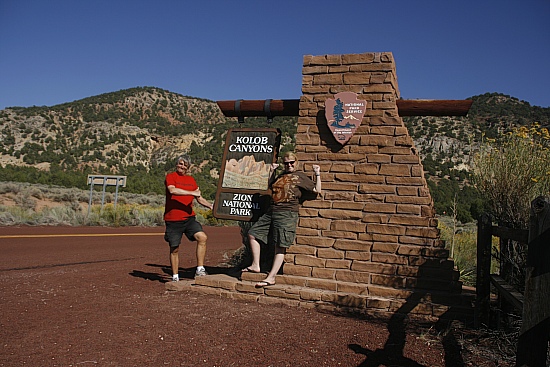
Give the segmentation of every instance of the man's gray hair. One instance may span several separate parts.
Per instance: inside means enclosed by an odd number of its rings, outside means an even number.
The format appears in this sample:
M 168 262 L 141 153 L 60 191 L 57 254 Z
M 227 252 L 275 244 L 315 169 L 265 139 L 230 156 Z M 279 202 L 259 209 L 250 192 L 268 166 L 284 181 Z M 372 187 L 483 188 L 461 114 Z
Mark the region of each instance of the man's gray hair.
M 188 168 L 189 167 L 190 167 L 192 163 L 190 157 L 186 155 L 181 155 L 177 157 L 176 164 L 179 164 L 182 160 Z

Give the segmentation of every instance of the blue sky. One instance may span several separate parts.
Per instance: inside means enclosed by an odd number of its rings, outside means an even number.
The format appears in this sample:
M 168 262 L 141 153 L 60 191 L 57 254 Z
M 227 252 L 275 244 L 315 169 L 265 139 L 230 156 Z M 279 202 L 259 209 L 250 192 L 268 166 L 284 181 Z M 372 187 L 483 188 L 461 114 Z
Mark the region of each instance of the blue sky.
M 504 93 L 538 106 L 549 107 L 550 101 L 550 0 L 463 0 L 459 1 L 423 0 L 276 0 L 193 0 L 131 0 L 0 0 L 0 109 L 10 106 L 49 106 L 100 94 L 138 86 L 154 86 L 185 95 L 213 100 L 254 99 L 298 99 L 301 94 L 301 70 L 304 55 L 342 54 L 372 52 L 393 52 L 401 95 L 404 99 L 463 99 L 488 92 Z

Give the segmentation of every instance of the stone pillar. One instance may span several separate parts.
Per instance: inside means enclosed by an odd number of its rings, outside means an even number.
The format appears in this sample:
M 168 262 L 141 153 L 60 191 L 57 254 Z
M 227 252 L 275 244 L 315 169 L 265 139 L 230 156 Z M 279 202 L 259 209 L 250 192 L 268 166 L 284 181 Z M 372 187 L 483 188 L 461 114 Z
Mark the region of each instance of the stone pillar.
M 433 203 L 418 154 L 398 112 L 396 101 L 399 95 L 394 59 L 390 52 L 339 55 L 305 56 L 303 62 L 302 93 L 296 139 L 296 152 L 305 172 L 312 174 L 312 164 L 320 164 L 322 173 L 323 193 L 317 200 L 306 201 L 300 212 L 296 242 L 288 251 L 285 259 L 284 274 L 310 277 L 330 281 L 341 287 L 337 292 L 350 292 L 372 296 L 406 297 L 413 291 L 420 289 L 459 293 L 462 289 L 453 263 L 439 238 Z M 356 132 L 345 145 L 338 143 L 328 127 L 324 112 L 325 101 L 344 91 L 355 92 L 360 100 L 367 101 L 366 113 Z

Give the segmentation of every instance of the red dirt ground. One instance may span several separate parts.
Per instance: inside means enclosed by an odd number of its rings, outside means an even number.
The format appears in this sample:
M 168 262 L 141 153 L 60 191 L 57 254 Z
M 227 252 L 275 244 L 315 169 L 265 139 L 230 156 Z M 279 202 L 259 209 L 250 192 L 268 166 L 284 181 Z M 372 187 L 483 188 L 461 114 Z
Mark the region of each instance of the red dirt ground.
M 476 343 L 459 330 L 443 335 L 429 328 L 400 320 L 396 323 L 337 316 L 306 309 L 250 303 L 191 292 L 166 292 L 164 283 L 168 278 L 168 248 L 162 237 L 164 228 L 48 227 L 0 227 L 0 275 L 2 344 L 0 354 L 0 366 L 291 366 L 508 366 L 491 354 L 481 354 L 467 346 Z M 213 273 L 226 271 L 222 262 L 242 245 L 238 227 L 204 227 L 208 235 L 207 270 Z M 180 253 L 180 276 L 190 277 L 194 268 L 194 244 L 184 241 Z M 70 236 L 70 234 L 95 234 L 95 236 Z

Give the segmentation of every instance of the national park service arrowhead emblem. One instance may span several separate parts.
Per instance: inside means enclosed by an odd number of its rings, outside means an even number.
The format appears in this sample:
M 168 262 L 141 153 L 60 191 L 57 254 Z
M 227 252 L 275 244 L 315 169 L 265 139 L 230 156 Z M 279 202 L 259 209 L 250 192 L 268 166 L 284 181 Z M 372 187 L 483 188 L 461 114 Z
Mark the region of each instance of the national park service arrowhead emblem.
M 335 95 L 335 99 L 327 99 L 325 103 L 325 115 L 327 122 L 329 128 L 337 141 L 342 145 L 346 144 L 361 124 L 364 115 L 366 110 L 366 101 L 357 99 L 357 94 L 352 92 L 342 92 Z

